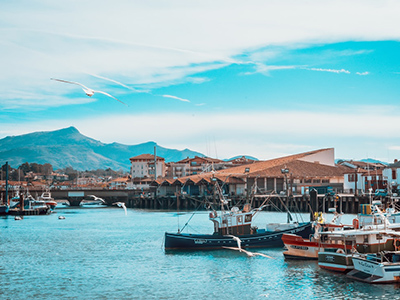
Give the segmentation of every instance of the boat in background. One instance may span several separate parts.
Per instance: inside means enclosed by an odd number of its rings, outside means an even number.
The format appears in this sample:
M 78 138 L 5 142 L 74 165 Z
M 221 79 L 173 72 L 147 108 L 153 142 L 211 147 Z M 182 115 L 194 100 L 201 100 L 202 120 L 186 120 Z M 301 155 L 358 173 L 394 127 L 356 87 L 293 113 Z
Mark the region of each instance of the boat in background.
M 84 207 L 89 207 L 93 208 L 98 207 L 106 207 L 107 205 L 106 201 L 103 199 L 94 195 L 88 195 L 80 202 L 79 206 Z
M 52 199 L 51 193 L 49 189 L 46 189 L 38 198 L 39 201 L 44 201 L 46 205 L 50 207 L 51 210 L 54 210 L 56 208 L 57 204 L 53 197 Z
M 57 210 L 59 208 L 66 208 L 70 207 L 70 202 L 68 200 L 64 199 L 58 199 L 56 200 L 55 200 L 57 204 L 56 206 Z

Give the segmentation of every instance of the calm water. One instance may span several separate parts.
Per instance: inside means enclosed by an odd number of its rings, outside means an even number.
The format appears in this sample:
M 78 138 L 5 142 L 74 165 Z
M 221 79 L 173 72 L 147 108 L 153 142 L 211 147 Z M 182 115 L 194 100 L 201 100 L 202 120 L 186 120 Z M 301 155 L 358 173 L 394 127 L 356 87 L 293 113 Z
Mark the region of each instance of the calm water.
M 59 209 L 56 213 L 49 216 L 27 216 L 21 221 L 16 221 L 11 217 L 0 217 L 0 299 L 217 299 L 400 299 L 400 287 L 393 285 L 370 285 L 350 280 L 340 274 L 335 274 L 319 269 L 316 262 L 299 262 L 285 261 L 282 254 L 282 249 L 264 249 L 259 251 L 275 258 L 254 257 L 250 258 L 243 254 L 229 250 L 173 254 L 165 254 L 163 250 L 163 235 L 165 231 L 177 232 L 178 222 L 181 228 L 190 218 L 191 213 L 161 212 L 129 209 L 126 217 L 122 208 L 105 208 L 89 209 Z M 191 232 L 212 233 L 212 225 L 206 213 L 201 213 L 192 218 L 187 228 Z M 284 214 L 264 212 L 257 217 L 256 222 L 259 227 L 267 220 L 280 222 L 286 219 Z M 57 218 L 61 215 L 65 216 L 64 221 Z

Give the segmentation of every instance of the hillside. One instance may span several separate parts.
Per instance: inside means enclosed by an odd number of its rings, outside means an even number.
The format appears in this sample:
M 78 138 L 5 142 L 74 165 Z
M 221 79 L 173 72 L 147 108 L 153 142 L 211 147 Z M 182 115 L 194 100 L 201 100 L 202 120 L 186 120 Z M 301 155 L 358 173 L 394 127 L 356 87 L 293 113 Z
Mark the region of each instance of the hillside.
M 106 144 L 83 135 L 74 127 L 69 127 L 63 129 L 45 132 L 37 132 L 16 136 L 10 136 L 0 139 L 0 164 L 3 165 L 7 160 L 14 169 L 25 162 L 41 164 L 50 163 L 54 169 L 67 167 L 70 166 L 78 170 L 89 170 L 110 168 L 114 170 L 122 169 L 128 171 L 130 167 L 130 163 L 129 158 L 135 156 L 146 153 L 150 154 L 154 154 L 154 147 L 157 146 L 157 156 L 165 158 L 166 162 L 177 161 L 188 157 L 201 156 L 205 156 L 203 154 L 187 149 L 182 150 L 170 149 L 162 147 L 153 142 L 148 142 L 136 145 L 127 145 L 116 143 Z

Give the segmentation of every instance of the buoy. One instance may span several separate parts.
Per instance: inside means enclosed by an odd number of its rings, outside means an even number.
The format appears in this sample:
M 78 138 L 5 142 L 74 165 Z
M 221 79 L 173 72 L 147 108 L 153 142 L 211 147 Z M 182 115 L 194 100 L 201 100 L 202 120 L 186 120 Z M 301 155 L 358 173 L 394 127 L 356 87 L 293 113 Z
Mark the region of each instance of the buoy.
M 59 216 L 58 219 L 65 219 L 65 217 L 63 216 Z
M 13 219 L 18 220 L 22 220 L 22 217 L 20 216 L 15 216 L 15 218 Z

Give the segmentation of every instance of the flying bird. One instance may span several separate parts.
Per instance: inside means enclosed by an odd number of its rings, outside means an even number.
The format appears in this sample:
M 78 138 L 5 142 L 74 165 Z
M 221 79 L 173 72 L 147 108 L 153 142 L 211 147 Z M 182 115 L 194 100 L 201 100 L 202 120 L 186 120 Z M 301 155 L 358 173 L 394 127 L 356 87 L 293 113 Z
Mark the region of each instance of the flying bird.
M 119 207 L 123 208 L 125 212 L 125 215 L 127 215 L 127 210 L 124 202 L 116 202 L 114 203 L 113 204 L 113 205 L 117 205 Z
M 250 257 L 259 256 L 267 257 L 268 258 L 273 258 L 265 254 L 261 253 L 247 251 L 241 248 L 241 242 L 240 238 L 233 235 L 225 235 L 231 237 L 232 237 L 232 239 L 236 241 L 238 246 L 239 247 L 223 247 L 223 248 L 232 250 L 236 250 L 240 252 L 242 252 L 246 254 Z
M 128 105 L 120 100 L 109 94 L 105 92 L 91 89 L 80 83 L 76 82 L 69 81 L 53 78 L 49 78 L 52 80 L 53 80 L 66 83 L 73 84 L 81 86 L 81 87 L 86 94 L 86 95 L 90 97 L 94 95 L 96 93 L 100 93 L 110 97 L 114 99 L 127 106 L 129 106 Z
M 238 249 L 242 250 L 241 249 L 241 242 L 240 238 L 232 235 L 225 235 L 231 237 L 232 237 L 232 239 L 236 241 L 238 246 Z

